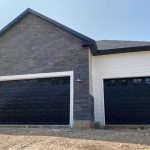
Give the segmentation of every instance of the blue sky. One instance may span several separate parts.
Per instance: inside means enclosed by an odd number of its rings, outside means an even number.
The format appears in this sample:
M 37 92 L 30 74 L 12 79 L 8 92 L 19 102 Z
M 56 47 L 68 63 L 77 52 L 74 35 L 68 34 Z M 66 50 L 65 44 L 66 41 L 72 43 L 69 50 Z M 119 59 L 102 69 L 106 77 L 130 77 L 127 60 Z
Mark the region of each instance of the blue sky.
M 22 12 L 27 8 L 31 8 L 69 27 L 96 40 L 101 40 L 105 39 L 114 40 L 127 40 L 146 41 L 150 41 L 150 0 L 73 0 L 16 0 L 0 0 L 0 29 L 2 28 L 18 15 Z

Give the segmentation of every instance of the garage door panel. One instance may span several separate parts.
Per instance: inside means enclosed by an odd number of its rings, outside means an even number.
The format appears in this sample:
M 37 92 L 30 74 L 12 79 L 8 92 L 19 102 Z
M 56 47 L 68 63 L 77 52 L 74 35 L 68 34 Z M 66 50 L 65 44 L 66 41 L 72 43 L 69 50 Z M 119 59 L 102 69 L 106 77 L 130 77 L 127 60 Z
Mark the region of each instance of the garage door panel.
M 150 78 L 148 77 L 145 77 L 141 78 L 136 78 L 116 79 L 112 79 L 104 80 L 104 90 L 105 96 L 104 94 L 105 104 L 105 118 L 106 124 L 150 124 Z
M 50 92 L 49 94 L 53 95 L 51 96 L 45 96 L 47 95 L 43 96 L 33 97 L 34 94 L 30 96 L 24 96 L 23 98 L 23 95 L 19 97 L 7 97 L 6 95 L 4 99 L 4 97 L 0 97 L 0 103 L 5 103 L 7 104 L 8 102 L 12 103 L 16 102 L 14 103 L 20 102 L 24 102 L 28 101 L 29 103 L 31 102 L 32 104 L 35 100 L 37 104 L 38 102 L 41 103 L 44 101 L 48 101 L 50 97 L 50 99 L 55 99 L 56 103 L 57 101 L 59 102 L 61 98 L 62 100 L 65 99 L 68 101 L 70 101 L 67 99 L 71 96 L 69 95 L 63 95 L 60 97 L 61 96 L 57 95 L 56 96 L 51 94 Z M 42 99 L 43 101 L 40 100 Z
M 116 124 L 117 121 L 117 124 L 121 125 L 125 123 L 123 122 L 126 122 L 126 124 L 132 124 L 130 125 L 134 124 L 133 125 L 135 124 L 140 125 L 149 124 L 149 120 L 148 122 L 149 117 L 147 116 L 143 117 L 143 115 L 130 115 L 132 116 L 125 115 L 115 116 L 117 115 L 112 115 L 108 117 L 108 120 L 111 120 L 111 124 Z M 135 116 L 137 118 L 135 121 Z
M 28 89 L 28 90 L 26 89 L 22 90 L 18 89 L 20 90 L 15 89 L 17 90 L 6 90 L 8 89 L 4 90 L 1 90 L 0 94 L 0 98 L 6 97 L 9 98 L 14 97 L 12 98 L 16 97 L 14 98 L 28 97 L 29 95 L 29 97 L 33 95 L 38 97 L 40 96 L 44 96 L 48 94 L 46 93 L 53 93 L 52 97 L 53 95 L 53 97 L 55 96 L 59 96 L 57 95 L 62 94 L 62 96 L 63 96 L 67 95 L 64 93 L 67 89 L 68 91 L 69 86 L 65 87 L 64 86 L 63 89 L 62 89 L 58 87 L 56 88 L 58 89 L 53 90 L 55 89 L 51 90 L 50 88 L 48 89 L 41 89 L 40 91 L 40 89 L 36 91 L 35 89 L 35 91 Z M 62 90 L 61 91 L 57 90 L 60 89 L 61 89 Z M 7 91 L 7 95 L 5 94 Z M 17 91 L 17 94 L 16 92 Z
M 107 106 L 108 108 L 112 108 L 113 109 L 112 107 L 114 107 L 114 109 L 116 109 L 118 104 L 119 109 L 122 108 L 124 108 L 124 105 L 128 105 L 128 108 L 135 108 L 135 102 L 136 104 L 136 105 L 140 105 L 142 107 L 148 108 L 147 107 L 149 108 L 150 105 L 148 100 L 146 98 L 142 100 L 142 105 L 141 102 L 140 98 L 136 100 L 134 99 L 135 98 L 131 99 L 131 102 L 123 101 L 125 100 L 120 101 L 119 105 L 117 100 L 116 100 L 112 102 L 111 101 L 111 106 Z M 110 103 L 105 103 L 107 105 Z
M 0 123 L 3 124 L 12 124 L 13 121 L 13 124 L 50 124 L 54 125 L 52 124 L 57 124 L 57 125 L 62 124 L 66 124 L 66 122 L 64 121 L 66 117 L 67 116 L 61 116 L 61 118 L 57 118 L 57 116 L 55 115 L 52 117 L 54 118 L 49 121 L 49 115 L 38 115 L 40 116 L 35 115 L 31 115 L 31 116 L 26 117 L 28 116 L 4 116 L 3 118 L 1 117 Z M 58 124 L 58 121 L 60 123 Z
M 11 81 L 6 81 L 0 82 L 0 123 L 5 124 L 60 124 L 69 124 L 70 108 L 70 78 L 68 77 L 64 77 L 62 78 L 57 78 L 39 79 Z
M 69 107 L 68 103 L 66 106 L 66 104 L 60 105 L 59 104 L 61 103 L 58 103 L 51 105 L 48 103 L 49 105 L 44 104 L 46 103 L 40 104 L 35 104 L 37 103 L 30 104 L 24 103 L 26 104 L 14 104 L 0 105 L 0 110 L 5 110 L 3 111 L 10 110 L 16 111 L 19 110 L 23 110 L 21 111 L 27 110 L 32 108 L 33 110 L 36 109 L 37 110 L 42 108 L 43 109 L 47 109 L 56 110 L 60 111 L 64 105 L 64 107 L 68 106 Z M 59 108 L 60 110 L 58 110 Z
M 4 107 L 2 107 L 1 106 L 0 111 L 4 111 L 3 112 L 10 110 L 9 111 L 15 112 L 14 113 L 18 111 L 20 111 L 20 113 L 26 111 L 27 112 L 29 110 L 33 110 L 34 111 L 35 109 L 37 113 L 39 108 L 40 111 L 41 108 L 45 110 L 48 109 L 50 111 L 57 110 L 59 112 L 64 109 L 61 108 L 59 107 L 61 106 L 56 105 L 58 106 L 54 105 L 50 106 L 45 106 L 45 104 L 40 106 L 36 105 L 37 106 L 29 105 L 24 106 L 20 105 L 15 106 L 13 105 L 8 105 Z M 68 106 L 69 108 L 69 105 L 64 105 L 64 108 L 67 109 L 65 107 Z M 28 109 L 31 108 L 33 109 Z M 59 109 L 61 110 L 58 110 Z
M 55 104 L 58 108 L 61 100 L 62 102 L 61 106 L 63 105 L 67 105 L 65 104 L 69 103 L 69 96 L 67 96 L 62 99 L 58 97 L 57 99 L 49 97 L 45 99 L 46 98 L 36 99 L 37 98 L 28 100 L 27 98 L 23 99 L 20 100 L 22 101 L 15 99 L 10 100 L 4 99 L 2 99 L 4 100 L 0 102 L 0 108 L 2 108 L 6 106 L 10 106 L 10 108 L 17 106 L 17 107 L 19 106 L 24 107 L 28 106 L 33 105 L 33 107 L 35 107 L 39 106 L 39 107 L 43 106 L 47 107 L 51 107 L 52 104 L 54 106 Z M 49 103 L 50 104 L 46 106 L 45 103 Z M 65 100 L 68 99 L 67 101 Z
M 0 114 L 1 118 L 3 116 L 11 115 L 10 116 L 14 115 L 14 116 L 19 116 L 26 115 L 28 114 L 29 116 L 33 115 L 37 115 L 38 112 L 40 115 L 46 114 L 45 115 L 47 114 L 52 115 L 50 117 L 53 115 L 57 115 L 61 116 L 65 115 L 69 116 L 67 115 L 68 113 L 68 111 L 64 108 L 58 111 L 57 109 L 51 109 L 51 113 L 50 110 L 46 108 L 41 109 L 37 109 L 37 108 L 35 109 L 18 109 L 15 111 L 11 109 L 10 111 L 8 108 L 7 112 L 5 109 L 1 110 L 0 109 Z M 13 114 L 15 113 L 15 115 Z
M 60 114 L 58 118 L 58 114 L 48 114 L 44 115 L 46 114 L 38 115 L 37 117 L 37 113 L 34 115 L 30 115 L 27 113 L 26 113 L 22 115 L 16 115 L 16 116 L 9 114 L 0 116 L 1 120 L 0 118 L 0 123 L 3 124 L 30 124 L 30 123 L 33 124 L 40 124 L 42 121 L 42 124 L 54 124 L 54 123 L 58 125 L 64 124 L 62 125 L 68 124 L 70 123 L 66 122 L 66 117 L 70 118 L 69 117 L 68 113 L 60 116 Z M 69 119 L 67 120 L 69 121 Z M 50 116 L 52 117 L 49 117 Z

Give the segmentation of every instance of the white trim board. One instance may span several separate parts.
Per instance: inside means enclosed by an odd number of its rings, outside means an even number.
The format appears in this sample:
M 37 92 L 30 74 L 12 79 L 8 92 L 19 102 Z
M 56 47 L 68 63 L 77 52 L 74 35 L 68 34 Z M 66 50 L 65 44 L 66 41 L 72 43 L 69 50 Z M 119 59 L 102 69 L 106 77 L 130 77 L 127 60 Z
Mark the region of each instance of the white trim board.
M 73 71 L 66 71 L 64 72 L 60 72 L 44 73 L 30 74 L 16 75 L 4 76 L 0 76 L 0 81 L 9 81 L 16 80 L 31 79 L 36 79 L 45 78 L 60 77 L 65 77 L 69 76 L 70 78 L 70 127 L 73 127 L 73 102 L 74 96 L 73 98 L 74 89 L 73 91 L 74 87 L 74 75 Z

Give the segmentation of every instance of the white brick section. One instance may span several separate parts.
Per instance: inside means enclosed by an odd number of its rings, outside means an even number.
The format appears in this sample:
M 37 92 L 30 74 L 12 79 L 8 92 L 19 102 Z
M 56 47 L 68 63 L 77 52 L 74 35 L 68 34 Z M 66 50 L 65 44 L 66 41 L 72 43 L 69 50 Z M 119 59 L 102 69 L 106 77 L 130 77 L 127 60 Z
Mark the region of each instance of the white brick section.
M 101 123 L 101 125 L 105 125 L 105 119 L 104 100 L 104 96 L 103 79 L 110 78 L 118 78 L 133 77 L 150 76 L 150 52 L 148 51 L 145 51 L 141 52 L 134 52 L 130 53 L 114 54 L 98 56 L 93 56 L 92 59 L 92 64 L 93 84 L 93 94 L 94 98 L 95 116 L 95 121 Z

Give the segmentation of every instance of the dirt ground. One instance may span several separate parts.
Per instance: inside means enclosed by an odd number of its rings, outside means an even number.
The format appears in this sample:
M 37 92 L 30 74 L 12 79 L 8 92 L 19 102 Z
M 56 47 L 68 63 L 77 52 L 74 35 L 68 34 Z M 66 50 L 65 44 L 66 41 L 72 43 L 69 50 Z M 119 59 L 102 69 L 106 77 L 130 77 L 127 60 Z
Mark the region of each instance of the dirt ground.
M 102 130 L 98 129 L 79 130 L 75 129 L 52 129 L 26 128 L 0 128 L 0 150 L 150 150 L 150 129 L 106 129 Z

